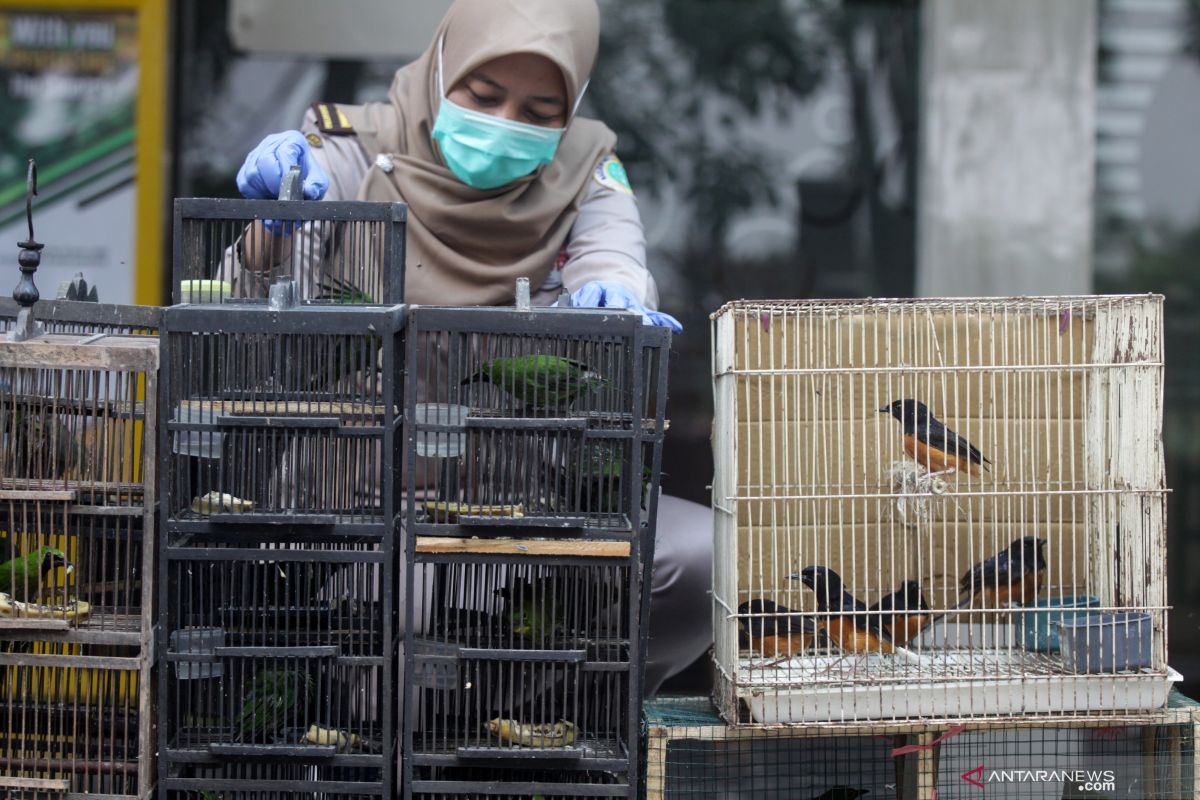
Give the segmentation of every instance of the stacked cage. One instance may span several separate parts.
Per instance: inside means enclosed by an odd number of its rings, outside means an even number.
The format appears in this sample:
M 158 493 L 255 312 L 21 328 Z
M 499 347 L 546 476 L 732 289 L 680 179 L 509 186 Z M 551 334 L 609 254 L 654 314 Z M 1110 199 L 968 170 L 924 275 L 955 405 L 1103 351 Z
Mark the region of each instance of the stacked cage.
M 0 789 L 13 798 L 95 795 L 117 798 L 148 798 L 154 791 L 153 709 L 156 419 L 155 396 L 158 378 L 158 310 L 66 301 L 38 301 L 31 311 L 42 332 L 27 341 L 9 341 L 6 333 L 17 328 L 18 304 L 5 300 L 0 306 L 0 468 Z
M 1001 719 L 1030 714 L 1072 717 L 1162 708 L 1175 675 L 1167 665 L 1162 387 L 1162 300 L 1161 296 L 902 301 L 736 303 L 714 314 L 716 567 L 713 581 L 719 707 L 731 723 L 883 724 L 917 718 Z
M 1170 707 L 1153 713 L 1089 720 L 1058 721 L 1037 717 L 995 725 L 922 722 L 890 727 L 885 734 L 820 726 L 727 726 L 706 698 L 666 698 L 646 703 L 646 800 L 769 800 L 799 798 L 838 800 L 893 798 L 904 800 L 999 798 L 1010 800 L 1065 800 L 1089 798 L 1120 798 L 1124 800 L 1183 800 L 1196 797 L 1200 787 L 1196 745 L 1200 706 L 1172 692 Z
M 323 796 L 341 798 L 386 797 L 395 787 L 400 464 L 404 307 L 371 305 L 403 284 L 394 228 L 404 208 L 372 204 L 236 203 L 179 200 L 176 210 L 176 279 L 185 303 L 164 309 L 162 343 L 160 642 L 160 789 L 169 797 L 237 798 Z M 250 218 L 269 219 L 283 264 L 274 268 L 282 279 L 260 292 L 259 275 L 236 270 L 226 287 L 196 265 L 245 266 L 258 227 Z M 358 293 L 314 298 L 305 279 L 330 274 Z M 287 259 L 326 236 L 323 254 L 308 253 L 301 273 Z
M 644 326 L 638 314 L 584 309 L 481 309 L 412 307 L 409 314 L 406 402 L 406 532 L 407 560 L 403 781 L 405 797 L 426 800 L 472 797 L 633 797 L 637 786 L 638 731 L 645 651 L 645 629 L 665 408 L 668 331 Z

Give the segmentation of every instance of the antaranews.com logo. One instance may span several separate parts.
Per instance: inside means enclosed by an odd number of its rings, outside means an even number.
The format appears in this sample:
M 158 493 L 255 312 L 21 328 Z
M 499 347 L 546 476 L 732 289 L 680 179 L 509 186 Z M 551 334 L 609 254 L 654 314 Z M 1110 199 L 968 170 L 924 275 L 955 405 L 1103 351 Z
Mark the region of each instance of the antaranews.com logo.
M 980 766 L 961 775 L 962 780 L 982 789 L 986 784 L 1021 783 L 1045 783 L 1052 782 L 1073 785 L 1080 791 L 1093 792 L 1116 791 L 1116 772 L 1112 770 L 1038 770 L 1017 769 L 986 770 L 984 766 Z

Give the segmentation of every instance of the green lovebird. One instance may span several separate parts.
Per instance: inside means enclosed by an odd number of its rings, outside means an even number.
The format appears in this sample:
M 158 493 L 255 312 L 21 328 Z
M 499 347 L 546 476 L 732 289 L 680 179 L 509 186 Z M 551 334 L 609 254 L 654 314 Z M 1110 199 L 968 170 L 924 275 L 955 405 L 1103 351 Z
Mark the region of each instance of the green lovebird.
M 296 713 L 307 706 L 313 689 L 312 680 L 307 673 L 297 670 L 263 670 L 256 675 L 238 718 L 238 725 L 242 740 L 252 739 L 277 732 L 286 722 L 298 728 L 301 724 Z
M 0 565 L 0 592 L 8 595 L 15 600 L 26 602 L 37 596 L 42 582 L 54 567 L 66 567 L 69 574 L 73 569 L 62 551 L 48 546 L 44 546 L 24 556 L 12 559 Z
M 482 365 L 479 371 L 461 381 L 462 385 L 480 382 L 491 383 L 522 403 L 530 410 L 545 410 L 569 404 L 583 393 L 595 391 L 610 382 L 582 362 L 562 357 L 535 354 L 522 356 L 496 358 Z
M 495 594 L 505 599 L 503 618 L 513 633 L 529 638 L 546 639 L 565 628 L 564 614 L 561 606 L 561 589 L 557 590 L 551 582 L 542 582 L 539 588 L 525 579 L 517 579 L 512 587 L 503 587 L 495 590 Z

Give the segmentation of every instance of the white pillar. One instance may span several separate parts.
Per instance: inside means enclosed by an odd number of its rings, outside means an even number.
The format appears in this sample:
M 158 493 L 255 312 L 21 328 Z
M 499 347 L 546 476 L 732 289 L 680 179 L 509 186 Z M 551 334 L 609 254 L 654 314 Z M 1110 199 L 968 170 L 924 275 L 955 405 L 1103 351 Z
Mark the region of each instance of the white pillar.
M 1009 295 L 1088 293 L 1092 284 L 1095 85 L 1097 38 L 1096 0 L 923 0 L 921 144 L 919 192 L 917 291 L 920 296 Z

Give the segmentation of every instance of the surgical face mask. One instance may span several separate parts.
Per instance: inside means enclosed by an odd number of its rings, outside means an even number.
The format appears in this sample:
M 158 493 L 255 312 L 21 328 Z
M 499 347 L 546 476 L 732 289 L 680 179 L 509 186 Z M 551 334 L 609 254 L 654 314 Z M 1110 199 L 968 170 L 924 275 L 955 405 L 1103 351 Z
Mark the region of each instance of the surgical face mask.
M 553 160 L 565 129 L 552 129 L 504 119 L 464 108 L 450 101 L 445 94 L 442 65 L 442 41 L 438 43 L 438 81 L 441 100 L 432 135 L 439 145 L 447 166 L 464 184 L 483 190 L 496 188 L 526 176 Z

